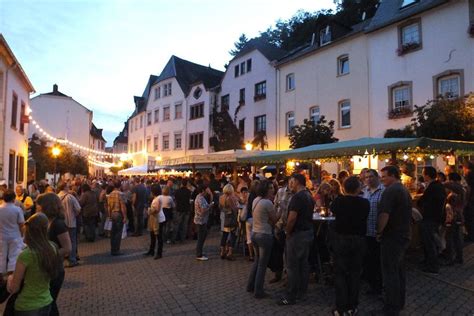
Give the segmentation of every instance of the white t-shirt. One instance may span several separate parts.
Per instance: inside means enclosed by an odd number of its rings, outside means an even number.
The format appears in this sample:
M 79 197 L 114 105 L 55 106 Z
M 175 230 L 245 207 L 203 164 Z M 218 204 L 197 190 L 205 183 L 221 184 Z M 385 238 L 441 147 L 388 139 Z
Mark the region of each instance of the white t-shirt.
M 25 222 L 23 212 L 21 208 L 17 206 L 12 203 L 4 203 L 0 205 L 0 233 L 2 236 L 3 241 L 8 241 L 17 239 L 21 237 L 21 233 L 19 228 L 19 224 L 23 224 Z

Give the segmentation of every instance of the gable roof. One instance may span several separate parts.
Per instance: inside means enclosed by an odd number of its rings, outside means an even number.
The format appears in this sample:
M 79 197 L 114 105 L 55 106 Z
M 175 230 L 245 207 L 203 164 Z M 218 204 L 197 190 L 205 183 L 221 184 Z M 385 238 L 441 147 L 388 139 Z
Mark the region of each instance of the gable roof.
M 59 85 L 55 84 L 53 86 L 53 91 L 48 93 L 44 93 L 40 95 L 58 96 L 61 97 L 65 97 L 70 98 L 70 97 L 64 94 L 58 90 L 58 86 Z
M 146 110 L 146 106 L 148 98 L 150 93 L 151 87 L 158 80 L 158 76 L 152 75 L 150 75 L 143 93 L 142 92 L 142 96 L 134 96 L 134 100 L 135 108 L 129 119 Z
M 3 35 L 3 34 L 0 33 L 0 57 L 3 57 L 5 59 L 6 63 L 9 67 L 15 67 L 19 74 L 22 81 L 23 81 L 27 88 L 29 93 L 34 93 L 35 91 L 34 87 L 33 86 L 18 60 L 16 58 Z
M 239 52 L 229 63 L 230 64 L 233 60 L 241 57 L 249 53 L 254 50 L 258 50 L 261 53 L 270 61 L 276 60 L 281 58 L 288 53 L 284 50 L 276 46 L 269 43 L 260 37 L 254 38 L 248 41 L 244 46 Z
M 395 23 L 443 4 L 449 2 L 449 0 L 420 0 L 401 9 L 401 5 L 403 2 L 403 0 L 390 0 L 388 1 L 381 1 L 373 18 L 372 19 L 370 24 L 366 30 L 366 32 L 372 32 L 389 25 Z
M 102 133 L 103 129 L 98 129 L 93 122 L 91 125 L 90 135 L 95 138 L 103 141 L 105 142 L 107 141 L 103 138 Z
M 124 127 L 117 137 L 115 138 L 113 142 L 114 146 L 119 143 L 128 143 L 128 137 L 124 135 L 128 129 L 128 122 L 127 120 L 124 124 Z
M 184 94 L 188 95 L 192 85 L 197 82 L 202 82 L 206 89 L 213 88 L 219 84 L 224 73 L 221 71 L 214 69 L 209 66 L 204 66 L 182 59 L 176 56 L 172 55 L 170 59 L 155 82 L 155 83 L 175 77 L 179 85 Z

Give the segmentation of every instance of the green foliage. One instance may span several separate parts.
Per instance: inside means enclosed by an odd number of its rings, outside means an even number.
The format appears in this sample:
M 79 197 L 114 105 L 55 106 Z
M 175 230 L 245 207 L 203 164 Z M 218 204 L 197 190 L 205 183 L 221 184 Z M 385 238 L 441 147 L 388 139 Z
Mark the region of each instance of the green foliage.
M 118 171 L 125 169 L 127 169 L 131 167 L 131 164 L 129 162 L 125 161 L 124 161 L 120 167 L 118 166 L 114 166 L 109 168 L 109 171 L 113 173 L 114 175 L 118 175 Z
M 228 112 L 229 111 L 218 111 L 214 106 L 212 117 L 212 125 L 215 136 L 211 137 L 209 141 L 211 146 L 213 147 L 215 151 L 221 151 L 233 149 L 241 149 L 243 146 L 243 141 L 240 136 L 239 130 L 238 130 Z
M 249 40 L 244 33 L 242 33 L 239 38 L 234 44 L 234 49 L 230 50 L 229 53 L 232 56 L 236 56 Z
M 255 134 L 254 138 L 251 143 L 253 148 L 259 148 L 262 150 L 269 146 L 268 145 L 266 131 L 260 131 Z
M 334 132 L 334 121 L 327 121 L 323 115 L 320 119 L 315 125 L 312 120 L 305 119 L 303 125 L 295 125 L 289 135 L 290 147 L 293 149 L 304 147 L 316 144 L 321 144 L 337 142 L 339 140 L 333 136 Z
M 409 125 L 401 129 L 389 129 L 385 132 L 384 137 L 387 138 L 411 138 L 416 137 L 415 133 L 411 125 Z

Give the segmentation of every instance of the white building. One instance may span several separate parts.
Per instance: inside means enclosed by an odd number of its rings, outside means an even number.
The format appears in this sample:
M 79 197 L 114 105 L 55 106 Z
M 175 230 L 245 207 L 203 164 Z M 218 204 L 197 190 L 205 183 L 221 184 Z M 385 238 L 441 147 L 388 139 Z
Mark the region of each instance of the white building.
M 267 140 L 267 146 L 265 149 L 273 150 L 278 148 L 277 139 L 277 117 L 276 106 L 277 94 L 275 61 L 284 56 L 286 52 L 257 38 L 249 41 L 237 55 L 230 61 L 221 83 L 219 96 L 220 100 L 220 109 L 228 109 L 229 113 L 235 124 L 239 129 L 242 139 L 244 143 L 251 142 L 259 132 L 265 132 Z
M 2 34 L 0 34 L 0 181 L 5 181 L 9 188 L 13 188 L 19 184 L 25 186 L 27 181 L 26 177 L 27 171 L 28 149 L 28 133 L 27 112 L 30 106 L 29 102 L 30 94 L 35 92 L 33 87 L 22 67 L 11 50 Z
M 103 129 L 98 129 L 92 122 L 90 133 L 90 144 L 89 148 L 96 151 L 105 152 L 105 147 L 106 141 L 103 137 L 102 133 Z M 105 173 L 105 168 L 97 164 L 89 162 L 89 174 L 96 177 L 103 177 Z M 93 159 L 100 162 L 106 161 L 103 156 L 97 156 Z
M 128 121 L 124 123 L 124 128 L 114 140 L 112 149 L 112 153 L 117 154 L 124 154 L 128 153 Z

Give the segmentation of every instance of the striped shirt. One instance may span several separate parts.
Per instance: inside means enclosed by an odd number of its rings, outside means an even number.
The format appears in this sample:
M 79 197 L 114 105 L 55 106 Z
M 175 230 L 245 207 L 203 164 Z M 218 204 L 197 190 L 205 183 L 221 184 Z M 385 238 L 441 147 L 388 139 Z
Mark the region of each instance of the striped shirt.
M 382 194 L 385 188 L 381 183 L 376 189 L 372 191 L 367 187 L 364 189 L 364 193 L 363 197 L 369 200 L 370 205 L 370 209 L 369 214 L 367 220 L 367 231 L 366 235 L 370 237 L 376 237 L 376 232 L 378 216 L 378 206 L 381 199 Z

